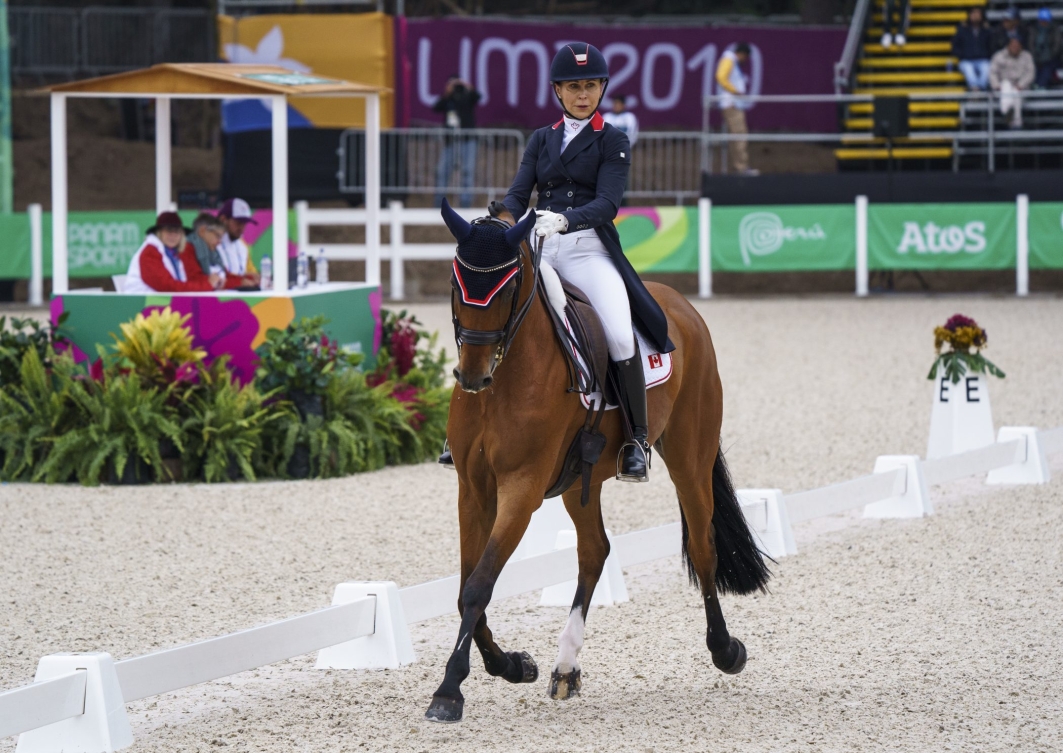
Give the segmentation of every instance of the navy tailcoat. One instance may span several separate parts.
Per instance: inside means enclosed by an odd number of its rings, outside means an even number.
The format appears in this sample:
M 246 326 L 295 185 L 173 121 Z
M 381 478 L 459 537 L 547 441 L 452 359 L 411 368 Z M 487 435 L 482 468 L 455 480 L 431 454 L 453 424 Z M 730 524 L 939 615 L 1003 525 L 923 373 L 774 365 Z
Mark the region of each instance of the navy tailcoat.
M 504 200 L 506 207 L 517 220 L 526 212 L 533 187 L 538 190 L 538 211 L 548 210 L 566 216 L 569 232 L 594 228 L 626 284 L 634 324 L 661 353 L 675 350 L 667 334 L 667 320 L 663 311 L 647 290 L 623 252 L 614 220 L 622 201 L 631 161 L 631 151 L 627 135 L 606 122 L 598 112 L 591 120 L 561 153 L 564 121 L 535 130 L 529 141 L 516 176 Z

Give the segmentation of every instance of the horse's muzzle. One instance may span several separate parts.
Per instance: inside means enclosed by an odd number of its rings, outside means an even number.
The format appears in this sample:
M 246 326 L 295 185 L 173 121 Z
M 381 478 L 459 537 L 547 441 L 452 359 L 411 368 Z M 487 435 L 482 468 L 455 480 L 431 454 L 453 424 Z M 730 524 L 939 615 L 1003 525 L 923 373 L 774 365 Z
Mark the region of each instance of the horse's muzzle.
M 475 394 L 482 391 L 491 385 L 493 381 L 493 377 L 490 373 L 482 375 L 478 377 L 466 377 L 455 367 L 453 373 L 458 384 L 463 391 Z

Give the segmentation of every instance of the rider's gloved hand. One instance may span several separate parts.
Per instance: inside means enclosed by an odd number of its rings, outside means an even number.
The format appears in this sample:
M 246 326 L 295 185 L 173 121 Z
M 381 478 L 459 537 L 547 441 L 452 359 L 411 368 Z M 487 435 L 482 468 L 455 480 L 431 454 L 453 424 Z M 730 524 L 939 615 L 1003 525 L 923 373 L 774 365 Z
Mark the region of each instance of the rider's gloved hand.
M 546 210 L 537 212 L 537 218 L 534 227 L 534 233 L 545 240 L 557 233 L 567 231 L 568 227 L 568 220 L 563 215 Z

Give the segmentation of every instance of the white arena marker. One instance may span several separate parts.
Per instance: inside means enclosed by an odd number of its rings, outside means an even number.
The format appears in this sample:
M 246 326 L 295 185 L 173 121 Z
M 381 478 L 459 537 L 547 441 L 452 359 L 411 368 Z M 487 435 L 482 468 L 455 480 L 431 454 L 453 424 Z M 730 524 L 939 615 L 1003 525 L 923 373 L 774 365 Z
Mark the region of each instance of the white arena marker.
M 621 566 L 619 560 L 612 547 L 607 558 L 603 572 L 596 586 L 591 602 L 595 606 L 609 606 L 629 600 Z M 544 588 L 540 601 L 540 606 L 556 606 L 571 607 L 574 599 L 577 586 L 577 579 Z M 575 547 L 577 543 L 576 530 L 563 530 L 556 535 L 555 550 Z M 612 544 L 612 533 L 607 528 L 606 535 Z
M 762 551 L 773 558 L 796 554 L 797 550 L 782 493 L 780 489 L 745 489 L 737 491 L 742 511 L 747 523 L 752 530 Z
M 375 630 L 372 635 L 345 642 L 319 652 L 316 667 L 320 669 L 393 669 L 412 663 L 416 660 L 398 589 L 394 582 L 348 582 L 337 585 L 332 602 L 333 606 L 349 603 L 370 596 L 376 597 Z
M 77 671 L 86 671 L 86 682 L 83 714 L 20 735 L 15 753 L 54 753 L 59 750 L 68 753 L 110 753 L 132 745 L 133 739 L 118 678 L 112 658 L 108 653 L 59 653 L 40 658 L 34 682 L 51 679 Z
M 1000 443 L 1018 439 L 1025 440 L 1025 448 L 1024 459 L 1012 465 L 988 472 L 986 484 L 1044 484 L 1050 480 L 1050 472 L 1045 452 L 1038 435 L 1038 429 L 1031 427 L 1001 427 L 997 439 Z
M 926 458 L 931 459 L 944 457 L 994 444 L 994 431 L 988 387 L 988 380 L 985 375 L 967 373 L 957 384 L 939 374 L 934 385 L 930 433 Z
M 928 492 L 927 485 L 921 469 L 920 458 L 915 455 L 895 455 L 891 456 L 879 456 L 876 460 L 874 470 L 876 474 L 905 469 L 902 482 L 897 485 L 893 496 L 865 506 L 863 516 L 867 518 L 910 518 L 933 514 L 933 509 Z
M 524 559 L 529 557 L 554 551 L 559 531 L 573 530 L 573 523 L 564 505 L 563 499 L 559 496 L 544 501 L 541 506 L 532 516 L 527 529 L 511 559 Z

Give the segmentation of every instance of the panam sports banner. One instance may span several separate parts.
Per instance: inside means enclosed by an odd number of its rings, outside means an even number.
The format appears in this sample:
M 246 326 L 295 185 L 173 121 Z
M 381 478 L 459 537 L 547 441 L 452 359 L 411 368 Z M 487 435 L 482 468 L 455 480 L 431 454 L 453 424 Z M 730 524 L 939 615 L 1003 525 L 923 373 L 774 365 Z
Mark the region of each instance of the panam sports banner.
M 873 204 L 868 207 L 868 261 L 870 270 L 985 270 L 1014 268 L 1016 261 L 1016 205 L 1012 203 L 958 203 L 954 204 Z
M 628 95 L 630 108 L 644 128 L 672 127 L 701 130 L 703 96 L 718 93 L 714 75 L 718 60 L 728 48 L 743 40 L 752 46 L 748 72 L 752 94 L 832 93 L 833 66 L 843 50 L 847 27 L 656 25 L 652 26 L 550 23 L 474 19 L 454 17 L 398 20 L 397 81 L 401 94 L 397 122 L 441 122 L 432 108 L 450 75 L 458 74 L 484 95 L 477 110 L 479 125 L 536 128 L 557 121 L 561 112 L 549 84 L 549 65 L 558 48 L 576 39 L 596 45 L 609 60 L 611 76 L 608 92 Z M 758 104 L 749 111 L 749 128 L 801 131 L 836 131 L 838 117 L 832 104 L 799 106 Z
M 1029 237 L 1029 263 L 1031 269 L 1063 269 L 1063 202 L 1031 203 L 1029 209 L 1028 231 Z
M 218 16 L 219 57 L 228 62 L 280 66 L 298 74 L 323 76 L 394 89 L 393 20 L 381 12 L 360 14 L 260 15 L 237 18 Z M 364 126 L 364 100 L 360 98 L 326 98 L 294 97 L 289 100 L 289 128 L 342 128 Z M 223 103 L 222 128 L 227 133 L 270 129 L 272 113 L 266 100 L 233 100 Z M 393 94 L 389 92 L 381 96 L 382 127 L 392 127 L 394 113 Z

